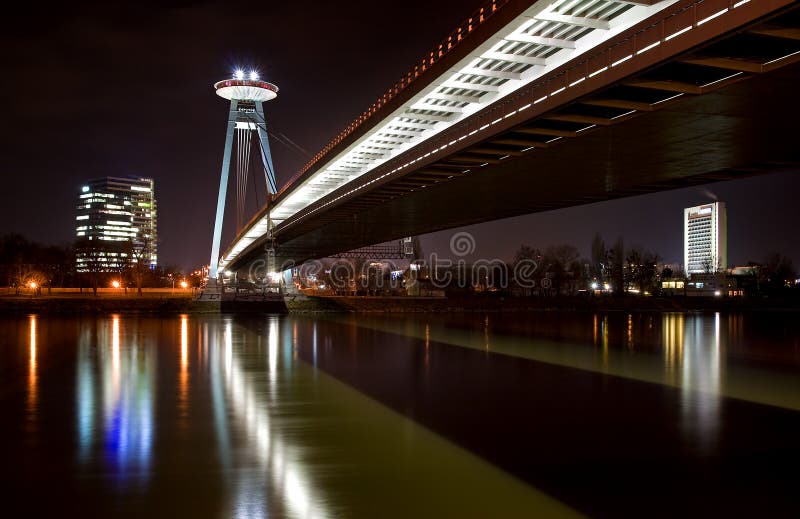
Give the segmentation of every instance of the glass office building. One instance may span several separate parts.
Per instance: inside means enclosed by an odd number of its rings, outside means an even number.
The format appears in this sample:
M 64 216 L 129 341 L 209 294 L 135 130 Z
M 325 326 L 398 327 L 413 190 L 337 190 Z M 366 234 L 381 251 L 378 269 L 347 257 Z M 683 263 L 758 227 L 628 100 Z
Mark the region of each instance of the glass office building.
M 76 259 L 78 272 L 119 272 L 128 267 L 136 264 L 145 265 L 152 269 L 157 265 L 157 210 L 153 179 L 140 177 L 106 177 L 92 180 L 81 187 L 77 206 L 76 223 L 77 245 Z

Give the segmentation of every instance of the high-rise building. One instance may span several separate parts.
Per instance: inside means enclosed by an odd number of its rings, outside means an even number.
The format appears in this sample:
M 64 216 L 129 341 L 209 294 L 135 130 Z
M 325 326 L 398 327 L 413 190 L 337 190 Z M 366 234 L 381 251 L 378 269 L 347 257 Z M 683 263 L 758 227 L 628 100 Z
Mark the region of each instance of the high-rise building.
M 138 177 L 106 177 L 92 180 L 82 186 L 77 206 L 76 229 L 78 240 L 76 259 L 78 272 L 118 272 L 133 264 L 147 265 L 152 269 L 157 265 L 157 211 L 153 179 Z
M 724 202 L 715 202 L 684 209 L 684 266 L 686 274 L 708 273 L 727 268 L 727 223 L 726 208 Z

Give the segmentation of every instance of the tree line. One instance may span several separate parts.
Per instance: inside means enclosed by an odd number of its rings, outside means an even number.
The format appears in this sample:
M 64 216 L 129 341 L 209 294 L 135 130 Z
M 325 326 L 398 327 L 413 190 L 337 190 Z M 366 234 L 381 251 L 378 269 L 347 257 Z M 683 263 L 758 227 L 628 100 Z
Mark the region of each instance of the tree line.
M 662 279 L 688 280 L 688 276 L 681 269 L 675 270 L 662 265 L 663 259 L 659 253 L 637 246 L 626 248 L 622 236 L 609 245 L 598 231 L 590 244 L 590 258 L 583 258 L 575 246 L 568 244 L 551 245 L 541 249 L 530 245 L 521 245 L 514 255 L 512 266 L 524 261 L 533 261 L 536 265 L 535 278 L 541 287 L 545 278 L 552 294 L 570 295 L 581 289 L 597 288 L 620 294 L 632 289 L 641 293 L 659 294 Z M 784 294 L 789 290 L 797 291 L 797 271 L 790 257 L 772 251 L 760 261 L 750 261 L 745 264 L 754 277 L 752 285 L 757 294 L 768 295 Z M 709 264 L 707 274 L 721 273 L 720 267 Z M 525 289 L 524 294 L 535 290 Z
M 101 246 L 88 240 L 81 240 L 65 245 L 45 245 L 32 241 L 16 232 L 0 236 L 0 285 L 20 289 L 33 286 L 48 289 L 58 287 L 78 287 L 90 289 L 96 293 L 98 288 L 109 286 L 112 280 L 119 281 L 121 289 L 126 291 L 129 287 L 140 291 L 144 287 L 166 287 L 172 278 L 182 277 L 182 273 L 176 267 L 164 267 L 152 270 L 146 259 L 145 251 L 147 244 L 136 244 L 129 240 L 117 242 L 110 249 L 107 243 Z M 105 271 L 99 255 L 100 251 L 126 254 L 125 258 L 132 258 L 132 261 L 126 261 L 118 268 L 110 272 Z M 86 260 L 79 271 L 76 260 L 78 253 Z

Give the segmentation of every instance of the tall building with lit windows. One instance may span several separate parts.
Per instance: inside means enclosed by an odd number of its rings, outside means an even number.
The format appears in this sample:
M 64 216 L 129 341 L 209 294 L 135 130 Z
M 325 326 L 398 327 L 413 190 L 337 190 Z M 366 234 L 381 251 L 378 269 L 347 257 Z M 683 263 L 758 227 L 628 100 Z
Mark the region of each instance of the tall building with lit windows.
M 684 266 L 686 274 L 710 273 L 727 268 L 727 219 L 725 202 L 714 202 L 684 209 Z
M 77 239 L 76 266 L 78 272 L 120 272 L 125 268 L 138 262 L 154 269 L 157 263 L 157 210 L 153 179 L 138 177 L 106 177 L 92 180 L 82 186 L 77 205 L 76 226 Z

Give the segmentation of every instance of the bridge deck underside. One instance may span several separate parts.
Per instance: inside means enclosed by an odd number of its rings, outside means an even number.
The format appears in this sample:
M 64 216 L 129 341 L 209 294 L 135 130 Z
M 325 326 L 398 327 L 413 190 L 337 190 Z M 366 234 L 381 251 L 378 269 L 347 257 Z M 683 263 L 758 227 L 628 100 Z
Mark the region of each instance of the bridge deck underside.
M 800 152 L 796 143 L 797 87 L 800 82 L 800 39 L 795 11 L 656 67 L 429 164 L 388 183 L 348 199 L 317 216 L 311 216 L 277 233 L 278 259 L 301 261 L 392 239 L 491 220 L 757 174 L 800 168 Z M 257 249 L 236 262 L 243 265 L 260 254 Z
M 797 142 L 797 87 L 800 83 L 800 67 L 793 66 L 769 78 L 760 78 L 730 86 L 716 93 L 684 101 L 678 105 L 618 125 L 599 129 L 591 134 L 524 156 L 475 169 L 459 178 L 396 198 L 319 227 L 285 242 L 287 250 L 298 255 L 295 260 L 324 256 L 367 244 L 479 222 L 699 184 L 794 168 L 800 170 L 800 153 Z

